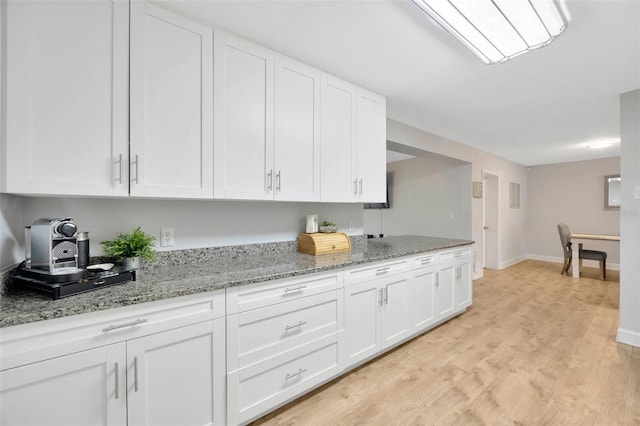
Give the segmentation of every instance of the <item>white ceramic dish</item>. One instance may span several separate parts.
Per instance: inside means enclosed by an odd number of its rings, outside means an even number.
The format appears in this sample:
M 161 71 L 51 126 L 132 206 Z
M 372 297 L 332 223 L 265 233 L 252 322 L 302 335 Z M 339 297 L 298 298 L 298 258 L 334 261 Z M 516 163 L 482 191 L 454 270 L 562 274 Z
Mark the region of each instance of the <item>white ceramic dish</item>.
M 102 264 L 91 265 L 86 268 L 86 269 L 90 271 L 107 271 L 113 268 L 114 264 L 112 263 L 104 263 Z

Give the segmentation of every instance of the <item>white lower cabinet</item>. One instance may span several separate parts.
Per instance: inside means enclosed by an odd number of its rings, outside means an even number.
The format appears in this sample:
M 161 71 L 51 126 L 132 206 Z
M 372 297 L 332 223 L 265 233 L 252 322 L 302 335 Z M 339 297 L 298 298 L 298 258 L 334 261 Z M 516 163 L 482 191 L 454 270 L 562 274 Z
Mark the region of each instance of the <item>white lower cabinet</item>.
M 211 296 L 190 297 L 172 302 L 153 302 L 142 308 L 118 308 L 118 314 L 95 313 L 77 319 L 77 324 L 67 318 L 52 321 L 60 326 L 30 324 L 23 328 L 19 326 L 2 334 L 2 361 L 0 375 L 0 424 L 5 425 L 213 425 L 226 425 L 225 404 L 225 360 L 223 349 L 225 340 L 224 293 L 218 295 L 216 304 Z M 50 358 L 66 347 L 69 353 Z M 23 365 L 14 365 L 19 358 L 25 359 Z
M 245 424 L 300 396 L 365 361 L 462 312 L 472 302 L 471 249 L 463 247 L 345 269 L 231 288 L 205 295 L 196 295 L 14 327 L 0 329 L 0 425 L 228 425 Z
M 423 268 L 412 272 L 411 283 L 409 287 L 409 297 L 408 308 L 410 324 L 410 328 L 412 332 L 421 332 L 437 322 L 436 309 L 436 289 L 437 269 L 436 265 L 431 267 Z
M 219 347 L 220 342 L 215 342 L 214 326 L 224 332 L 224 318 L 218 319 L 144 337 L 127 342 L 127 378 L 128 425 L 145 425 L 149 426 L 164 425 L 196 425 L 225 424 L 223 413 L 215 405 L 216 398 L 220 399 L 224 396 L 218 393 L 225 388 L 220 388 L 217 383 L 224 379 L 220 372 L 213 371 L 223 356 Z
M 343 313 L 342 272 L 339 271 L 227 289 L 227 291 L 227 328 L 227 424 L 244 424 L 283 404 L 331 378 L 339 374 L 338 339 L 343 327 Z
M 127 417 L 126 408 L 126 382 L 124 374 L 126 363 L 126 351 L 124 342 L 64 356 L 0 372 L 0 425 L 57 425 L 61 426 L 108 425 L 125 425 Z
M 455 302 L 457 309 L 462 310 L 472 305 L 472 265 L 473 259 L 471 249 L 465 249 L 454 252 L 455 278 L 455 287 L 454 285 Z
M 410 282 L 408 272 L 387 277 L 346 286 L 344 291 L 345 295 L 345 331 L 342 337 L 341 358 L 344 367 L 347 368 L 373 356 L 385 348 L 393 345 L 405 339 L 410 333 L 410 326 L 408 304 Z
M 455 286 L 455 265 L 453 259 L 445 259 L 440 260 L 436 274 L 436 317 L 439 320 L 454 314 L 456 310 L 454 284 Z

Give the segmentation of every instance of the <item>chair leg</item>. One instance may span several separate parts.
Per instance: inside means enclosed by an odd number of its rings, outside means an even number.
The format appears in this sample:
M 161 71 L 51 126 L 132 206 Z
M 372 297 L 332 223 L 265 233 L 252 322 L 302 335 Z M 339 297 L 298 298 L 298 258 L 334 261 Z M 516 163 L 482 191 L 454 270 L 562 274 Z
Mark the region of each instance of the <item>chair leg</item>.
M 602 280 L 605 281 L 606 279 L 606 259 L 603 259 L 601 263 Z
M 565 257 L 563 264 L 561 272 L 561 275 L 564 275 L 567 269 L 568 261 L 567 257 L 566 259 Z
M 579 273 L 582 274 L 583 270 L 583 260 L 581 259 L 579 259 Z
M 570 271 L 572 263 L 572 258 L 569 258 L 567 264 L 565 271 L 566 276 L 567 275 L 571 275 Z

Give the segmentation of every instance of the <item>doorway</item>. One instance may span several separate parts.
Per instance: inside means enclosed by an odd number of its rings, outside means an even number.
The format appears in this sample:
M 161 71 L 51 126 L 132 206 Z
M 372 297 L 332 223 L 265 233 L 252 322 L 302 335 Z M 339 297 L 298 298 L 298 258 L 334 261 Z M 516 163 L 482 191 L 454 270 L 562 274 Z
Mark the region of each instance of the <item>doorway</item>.
M 483 170 L 482 227 L 483 225 L 482 238 L 482 264 L 483 268 L 500 269 L 499 254 L 500 229 L 499 226 L 499 175 Z

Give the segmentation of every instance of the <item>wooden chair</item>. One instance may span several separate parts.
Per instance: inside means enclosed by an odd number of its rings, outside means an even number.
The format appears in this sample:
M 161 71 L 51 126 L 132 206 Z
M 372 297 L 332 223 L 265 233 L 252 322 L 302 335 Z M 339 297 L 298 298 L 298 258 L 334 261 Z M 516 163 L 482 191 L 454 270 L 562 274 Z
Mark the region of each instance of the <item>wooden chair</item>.
M 563 223 L 557 225 L 563 250 L 564 261 L 561 274 L 565 274 L 570 275 L 569 269 L 570 270 L 572 262 L 572 244 L 570 238 L 570 232 L 568 226 Z M 585 259 L 598 261 L 600 266 L 602 280 L 606 280 L 606 263 L 607 253 L 600 251 L 583 249 L 583 244 L 579 243 L 579 270 L 582 271 L 582 260 Z

